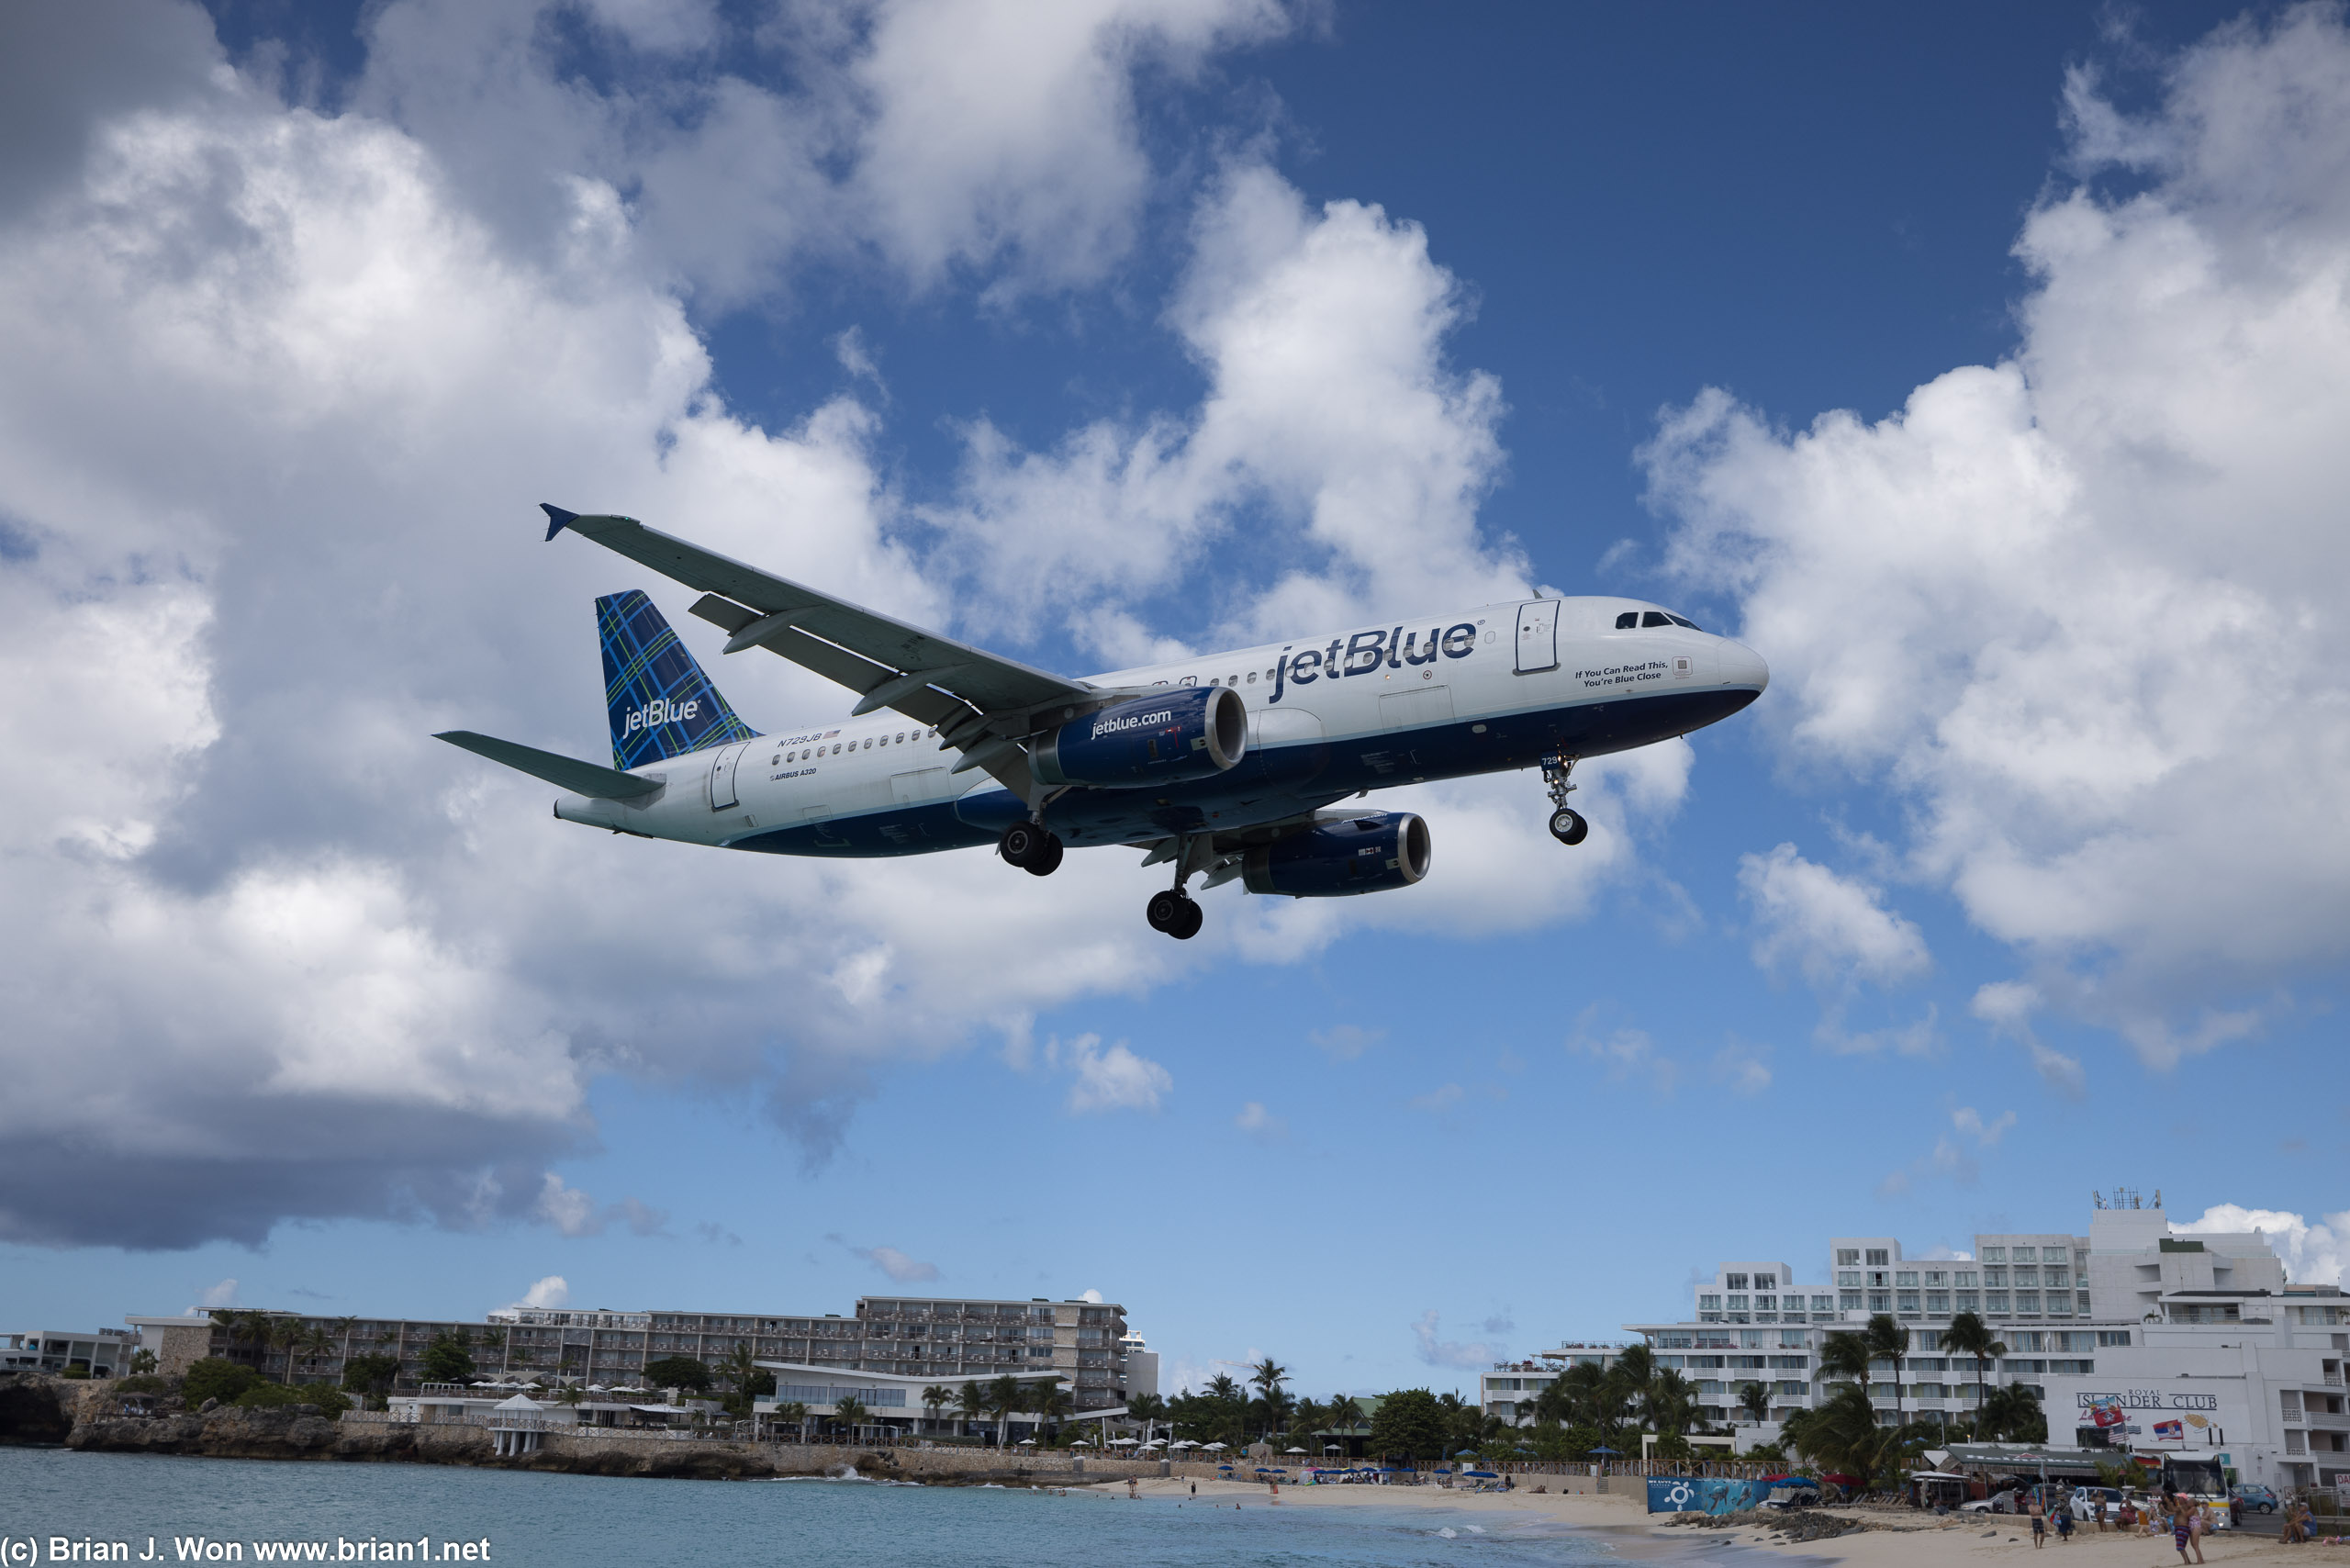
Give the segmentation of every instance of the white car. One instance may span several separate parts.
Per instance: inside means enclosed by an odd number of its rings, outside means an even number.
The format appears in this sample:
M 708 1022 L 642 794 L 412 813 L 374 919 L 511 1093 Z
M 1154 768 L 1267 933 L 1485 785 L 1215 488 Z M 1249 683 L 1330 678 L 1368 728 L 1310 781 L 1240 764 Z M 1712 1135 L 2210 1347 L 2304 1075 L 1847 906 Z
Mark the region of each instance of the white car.
M 1998 1492 L 1989 1497 L 1969 1501 L 1961 1505 L 1960 1512 L 2015 1514 L 2018 1510 L 2017 1495 L 2013 1489 Z

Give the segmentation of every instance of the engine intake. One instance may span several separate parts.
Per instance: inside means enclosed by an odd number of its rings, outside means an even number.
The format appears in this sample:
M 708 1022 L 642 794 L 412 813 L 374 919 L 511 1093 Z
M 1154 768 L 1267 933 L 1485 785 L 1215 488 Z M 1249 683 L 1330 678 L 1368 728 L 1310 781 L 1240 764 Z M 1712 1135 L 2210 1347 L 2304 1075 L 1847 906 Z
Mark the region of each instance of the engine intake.
M 1227 687 L 1174 688 L 1163 693 L 1114 704 L 1058 727 L 1031 751 L 1031 766 L 1036 778 L 1046 784 L 1117 788 L 1206 778 L 1232 767 L 1244 756 L 1247 744 L 1247 713 L 1241 696 Z
M 1424 819 L 1409 812 L 1375 812 L 1323 823 L 1268 845 L 1248 849 L 1243 861 L 1243 878 L 1248 892 L 1300 897 L 1348 896 L 1410 886 L 1426 878 L 1431 862 L 1431 835 Z

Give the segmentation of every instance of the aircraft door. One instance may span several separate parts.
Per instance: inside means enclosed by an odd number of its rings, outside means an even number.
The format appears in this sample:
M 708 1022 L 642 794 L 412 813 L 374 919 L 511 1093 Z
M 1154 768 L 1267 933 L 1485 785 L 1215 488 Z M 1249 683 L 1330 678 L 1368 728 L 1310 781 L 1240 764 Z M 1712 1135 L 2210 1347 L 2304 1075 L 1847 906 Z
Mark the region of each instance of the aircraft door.
M 1520 605 L 1517 613 L 1516 671 L 1521 674 L 1557 669 L 1556 630 L 1560 601 L 1545 599 Z
M 713 760 L 709 780 L 710 805 L 713 811 L 730 810 L 737 806 L 736 773 L 739 761 L 748 748 L 748 743 L 740 743 L 721 751 Z

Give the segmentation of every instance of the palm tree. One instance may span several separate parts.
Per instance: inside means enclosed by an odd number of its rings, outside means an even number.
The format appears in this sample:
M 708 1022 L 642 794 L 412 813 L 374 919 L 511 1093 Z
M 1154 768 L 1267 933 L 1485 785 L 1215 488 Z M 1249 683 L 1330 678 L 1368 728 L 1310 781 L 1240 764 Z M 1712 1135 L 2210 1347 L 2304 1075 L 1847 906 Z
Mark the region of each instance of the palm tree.
M 1823 1381 L 1846 1380 L 1860 1385 L 1865 1394 L 1870 1373 L 1871 1352 L 1863 1336 L 1851 1331 L 1836 1331 L 1828 1334 L 1823 1344 L 1818 1367 Z
M 265 1337 L 268 1348 L 284 1351 L 286 1357 L 286 1368 L 282 1382 L 289 1387 L 293 1383 L 294 1351 L 305 1339 L 307 1331 L 300 1318 L 290 1316 L 284 1316 L 268 1320 Z
M 807 1404 L 797 1401 L 778 1403 L 773 1412 L 772 1418 L 778 1422 L 788 1422 L 794 1425 L 799 1440 L 805 1442 L 807 1423 L 809 1413 Z
M 933 1384 L 923 1389 L 921 1399 L 928 1419 L 934 1424 L 937 1420 L 941 1410 L 955 1400 L 954 1392 L 944 1385 Z
M 842 1397 L 835 1402 L 832 1419 L 835 1427 L 845 1427 L 848 1429 L 850 1441 L 854 1441 L 856 1429 L 859 1425 L 867 1424 L 871 1418 L 870 1412 L 854 1395 Z
M 1694 1389 L 1681 1372 L 1668 1369 L 1654 1372 L 1641 1394 L 1642 1416 L 1650 1427 L 1661 1434 L 1667 1431 L 1684 1432 L 1695 1424 L 1696 1406 Z
M 1326 1407 L 1326 1417 L 1329 1428 L 1335 1431 L 1346 1431 L 1364 1425 L 1364 1415 L 1359 1403 L 1349 1394 L 1340 1394 L 1334 1398 Z
M 1759 1382 L 1749 1382 L 1742 1385 L 1739 1393 L 1739 1405 L 1757 1425 L 1762 1424 L 1767 1417 L 1770 1405 L 1771 1392 L 1765 1384 Z
M 1241 1397 L 1241 1387 L 1227 1373 L 1220 1372 L 1207 1383 L 1206 1393 L 1208 1396 L 1222 1401 L 1236 1401 Z
M 747 1393 L 750 1382 L 758 1372 L 755 1349 L 748 1341 L 737 1340 L 729 1351 L 718 1360 L 718 1371 L 732 1383 L 734 1391 L 738 1394 Z
M 338 1341 L 324 1323 L 308 1327 L 300 1335 L 298 1342 L 305 1371 L 313 1370 L 318 1358 L 333 1350 Z
M 1134 1395 L 1129 1399 L 1127 1408 L 1131 1417 L 1141 1421 L 1144 1426 L 1143 1440 L 1147 1444 L 1153 1439 L 1157 1423 L 1165 1417 L 1167 1410 L 1166 1401 L 1154 1392 Z
M 1942 1349 L 1972 1358 L 1976 1367 L 1977 1408 L 1976 1435 L 1979 1441 L 1984 1419 L 1984 1382 L 1986 1362 L 2006 1357 L 2007 1347 L 1996 1338 L 1982 1318 L 1973 1312 L 1962 1312 L 1954 1316 L 1941 1338 Z
M 999 1419 L 998 1446 L 1002 1448 L 1009 1445 L 1009 1425 L 1011 1417 L 1023 1408 L 1023 1388 L 1016 1377 L 1007 1373 L 993 1380 L 988 1386 L 989 1410 Z
M 1862 1337 L 1873 1360 L 1891 1360 L 1894 1368 L 1895 1419 L 1893 1425 L 1897 1429 L 1906 1424 L 1903 1414 L 1901 1377 L 1905 1357 L 1909 1347 L 1909 1331 L 1899 1325 L 1890 1314 L 1878 1313 L 1871 1317 Z
M 1249 1384 L 1258 1390 L 1262 1402 L 1262 1413 L 1265 1418 L 1265 1434 L 1269 1439 L 1271 1432 L 1278 1429 L 1281 1417 L 1286 1414 L 1287 1403 L 1281 1386 L 1289 1378 L 1289 1372 L 1268 1355 L 1250 1368 Z
M 1563 1424 L 1598 1424 L 1600 1396 L 1608 1374 L 1595 1361 L 1577 1362 L 1546 1387 L 1536 1402 L 1538 1418 L 1558 1419 Z
M 1039 1417 L 1040 1427 L 1055 1428 L 1073 1411 L 1073 1401 L 1067 1388 L 1057 1380 L 1048 1380 L 1033 1385 L 1033 1390 L 1027 1396 L 1032 1410 Z M 1040 1429 L 1039 1438 L 1043 1441 L 1044 1434 Z
M 1880 1427 L 1864 1385 L 1845 1385 L 1810 1413 L 1799 1426 L 1798 1440 L 1804 1452 L 1828 1472 L 1842 1472 L 1871 1484 L 1894 1445 L 1896 1434 Z
M 988 1393 L 977 1382 L 966 1381 L 957 1395 L 955 1403 L 958 1417 L 967 1424 L 979 1421 L 985 1417 L 990 1408 Z

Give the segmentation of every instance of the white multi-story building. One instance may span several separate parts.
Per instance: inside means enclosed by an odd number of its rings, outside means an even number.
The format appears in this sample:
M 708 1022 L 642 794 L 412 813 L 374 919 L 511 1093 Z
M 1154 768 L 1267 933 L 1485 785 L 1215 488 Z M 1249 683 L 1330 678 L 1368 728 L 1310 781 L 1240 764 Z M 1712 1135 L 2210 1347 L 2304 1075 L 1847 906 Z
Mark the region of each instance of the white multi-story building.
M 1533 1406 L 1545 1389 L 1576 1364 L 1594 1364 L 1605 1371 L 1613 1367 L 1623 1345 L 1570 1343 L 1554 1350 L 1540 1351 L 1522 1361 L 1499 1362 L 1480 1377 L 1479 1403 L 1484 1409 L 1506 1421 L 1523 1424 L 1533 1421 Z
M 2342 1396 L 2350 1305 L 2337 1286 L 2290 1285 L 2277 1252 L 2258 1232 L 2175 1234 L 2161 1208 L 2099 1207 L 2087 1236 L 2055 1233 L 1977 1234 L 1971 1256 L 1908 1257 L 1897 1237 L 1832 1237 L 1814 1281 L 1801 1281 L 1785 1261 L 1732 1260 L 1695 1289 L 1687 1320 L 1626 1325 L 1649 1345 L 1658 1364 L 1686 1377 L 1707 1420 L 1744 1422 L 1743 1390 L 1761 1383 L 1769 1411 L 1753 1438 L 1768 1441 L 1790 1412 L 1817 1406 L 1831 1392 L 1817 1368 L 1825 1338 L 1885 1312 L 1910 1331 L 1911 1350 L 1899 1369 L 1877 1362 L 1868 1393 L 1886 1418 L 1963 1419 L 1993 1387 L 2026 1383 L 2041 1398 L 2053 1441 L 2225 1448 L 2245 1477 L 2292 1485 L 2350 1476 L 2350 1419 Z M 1967 1311 L 1983 1317 L 2006 1350 L 1981 1368 L 1942 1344 L 1952 1317 Z M 1486 1406 L 1506 1416 L 1494 1379 L 1510 1374 L 1499 1368 L 1483 1380 Z
M 35 1330 L 0 1335 L 0 1369 L 64 1373 L 69 1371 L 98 1379 L 128 1374 L 131 1358 L 140 1349 L 140 1338 L 129 1330 L 104 1327 L 92 1330 Z

